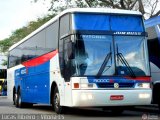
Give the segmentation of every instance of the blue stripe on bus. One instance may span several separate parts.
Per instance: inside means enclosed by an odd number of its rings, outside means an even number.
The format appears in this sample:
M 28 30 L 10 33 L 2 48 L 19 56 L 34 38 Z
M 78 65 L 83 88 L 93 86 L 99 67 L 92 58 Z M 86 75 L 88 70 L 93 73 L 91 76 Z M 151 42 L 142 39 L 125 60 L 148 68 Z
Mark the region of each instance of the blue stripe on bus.
M 140 83 L 145 82 L 149 83 L 151 79 L 149 78 L 151 77 L 139 77 L 135 78 L 127 77 L 103 77 L 99 78 L 93 77 L 87 77 L 89 83 L 94 83 L 96 84 L 98 88 L 114 88 L 114 83 L 118 83 L 120 86 L 118 87 L 123 88 L 134 88 L 136 83 Z
M 48 61 L 38 66 L 30 67 L 27 68 L 25 67 L 18 69 L 15 72 L 15 84 L 17 88 L 19 84 L 21 87 L 21 92 L 22 100 L 23 102 L 36 103 L 42 103 L 49 104 L 50 102 L 50 74 L 49 76 L 50 61 Z

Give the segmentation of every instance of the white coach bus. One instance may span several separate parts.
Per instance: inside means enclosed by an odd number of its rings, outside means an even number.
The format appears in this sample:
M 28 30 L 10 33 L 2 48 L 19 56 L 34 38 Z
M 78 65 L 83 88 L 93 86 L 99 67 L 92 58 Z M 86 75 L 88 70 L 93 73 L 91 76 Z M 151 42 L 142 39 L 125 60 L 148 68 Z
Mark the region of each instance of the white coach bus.
M 100 8 L 73 8 L 65 11 L 55 17 L 19 42 L 14 45 L 9 49 L 8 61 L 8 71 L 7 75 L 8 85 L 8 94 L 10 99 L 13 99 L 14 103 L 17 107 L 24 107 L 25 105 L 42 104 L 51 104 L 56 112 L 57 113 L 61 113 L 68 107 L 104 107 L 109 106 L 111 107 L 143 105 L 147 105 L 151 103 L 151 96 L 152 94 L 150 86 L 150 79 L 151 81 L 146 38 L 144 26 L 141 13 L 135 11 L 119 10 Z

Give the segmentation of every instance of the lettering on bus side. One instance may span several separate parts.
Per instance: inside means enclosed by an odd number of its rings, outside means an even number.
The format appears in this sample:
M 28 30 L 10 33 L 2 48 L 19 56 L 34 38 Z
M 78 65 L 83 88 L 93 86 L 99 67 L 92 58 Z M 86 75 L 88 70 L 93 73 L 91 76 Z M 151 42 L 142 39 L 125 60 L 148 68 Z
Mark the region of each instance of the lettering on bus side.
M 141 32 L 115 32 L 112 34 L 117 35 L 141 35 L 143 33 Z
M 15 70 L 15 75 L 16 77 L 22 75 L 23 75 L 27 73 L 26 69 L 20 69 L 16 71 Z
M 21 75 L 26 74 L 26 69 L 21 69 Z
M 104 82 L 102 83 L 109 82 L 111 81 L 108 79 L 93 79 L 93 82 L 97 83 L 101 83 Z
M 82 39 L 83 38 L 96 39 L 106 39 L 106 36 L 104 35 L 81 35 Z
M 20 73 L 16 71 L 15 75 L 18 76 L 20 75 Z

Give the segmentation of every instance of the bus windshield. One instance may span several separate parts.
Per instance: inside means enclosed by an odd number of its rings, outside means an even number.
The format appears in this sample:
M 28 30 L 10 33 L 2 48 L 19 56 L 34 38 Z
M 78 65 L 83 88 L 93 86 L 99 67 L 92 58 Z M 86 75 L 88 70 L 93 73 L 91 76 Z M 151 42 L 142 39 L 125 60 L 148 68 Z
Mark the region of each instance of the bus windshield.
M 149 76 L 149 67 L 147 63 L 148 63 L 148 57 L 145 51 L 145 47 L 148 47 L 146 46 L 145 45 L 145 38 L 141 36 L 115 36 L 114 39 L 115 39 L 116 55 L 116 63 L 117 71 L 118 75 L 129 75 L 134 74 L 136 76 Z M 130 67 L 130 71 L 127 66 L 126 66 L 127 63 L 129 67 Z M 125 64 L 124 61 L 128 62 Z
M 93 76 L 97 75 L 98 72 L 101 66 L 105 59 L 105 57 L 111 53 L 113 53 L 113 45 L 112 36 L 102 35 L 79 35 L 78 38 L 78 40 L 76 40 L 76 53 L 75 60 L 77 64 L 78 71 L 78 75 L 82 76 L 89 75 Z M 108 60 L 105 67 L 105 71 L 104 69 L 102 75 L 113 75 L 114 73 L 114 71 L 113 66 L 114 68 L 113 59 L 113 55 L 111 55 Z
M 149 76 L 149 67 L 147 63 L 148 63 L 148 57 L 145 51 L 145 41 L 144 37 L 140 36 L 114 36 L 114 37 L 110 35 L 78 35 L 75 46 L 75 54 L 76 74 L 78 76 L 111 76 L 115 75 L 120 76 Z

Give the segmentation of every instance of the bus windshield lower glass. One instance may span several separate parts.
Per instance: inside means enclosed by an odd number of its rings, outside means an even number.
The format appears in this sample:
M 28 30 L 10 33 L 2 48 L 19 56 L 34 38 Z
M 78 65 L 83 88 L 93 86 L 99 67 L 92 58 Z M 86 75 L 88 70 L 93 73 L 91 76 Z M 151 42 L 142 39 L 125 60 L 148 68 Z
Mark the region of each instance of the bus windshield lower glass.
M 149 70 L 148 59 L 148 55 L 146 53 L 145 49 L 147 49 L 145 43 L 145 38 L 141 36 L 115 36 L 114 39 L 115 39 L 116 55 L 116 65 L 117 73 L 118 75 L 129 76 L 127 75 L 134 76 L 149 76 Z M 126 65 L 125 63 L 124 61 L 126 61 Z M 123 59 L 120 59 L 121 58 Z
M 150 75 L 149 68 L 148 55 L 146 51 L 147 47 L 145 40 L 145 37 L 141 36 L 124 36 L 98 35 L 77 35 L 76 39 L 75 48 L 75 60 L 76 71 L 74 75 L 77 76 L 98 76 L 96 77 L 105 76 L 126 76 L 133 77 L 144 76 L 148 76 Z
M 112 36 L 102 35 L 79 35 L 77 36 L 76 45 L 76 53 L 75 59 L 77 67 L 77 72 L 78 76 L 96 76 L 98 73 L 105 59 L 108 54 L 111 54 L 109 58 L 105 64 L 105 67 L 102 73 L 99 74 L 104 75 L 112 75 L 115 73 L 114 69 L 113 58 L 112 60 L 113 56 L 111 53 L 113 53 L 113 45 Z

